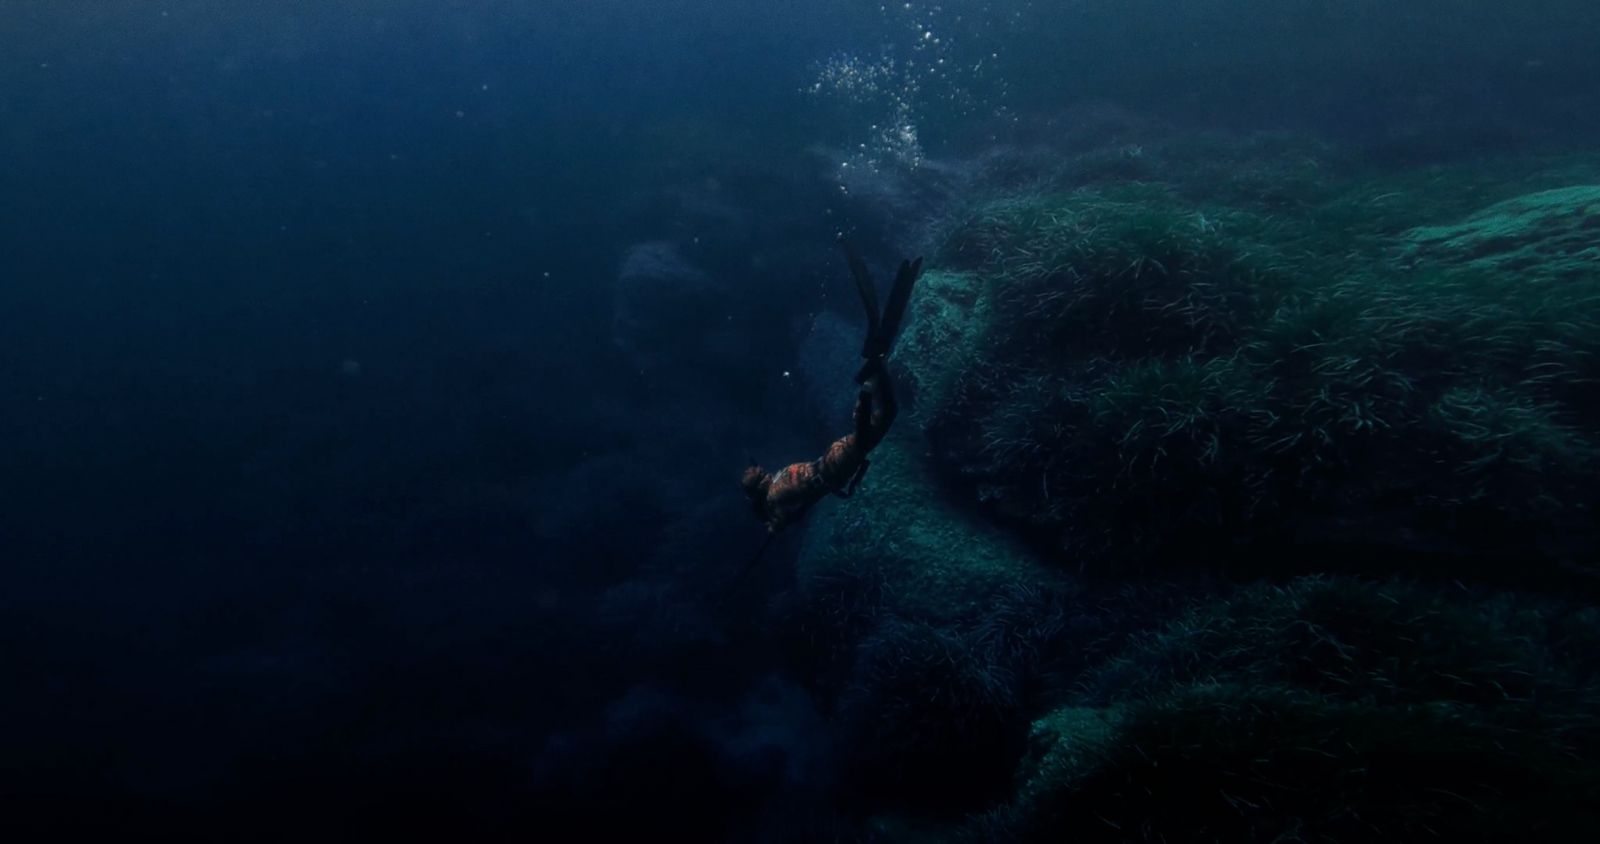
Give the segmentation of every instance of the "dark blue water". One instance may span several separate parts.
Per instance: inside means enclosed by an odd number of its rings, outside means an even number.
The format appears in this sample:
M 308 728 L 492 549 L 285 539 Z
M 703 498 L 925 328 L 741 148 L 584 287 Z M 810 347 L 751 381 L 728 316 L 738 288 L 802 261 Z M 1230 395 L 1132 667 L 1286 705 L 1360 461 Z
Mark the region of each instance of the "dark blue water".
M 848 359 L 860 320 L 832 238 L 850 231 L 876 266 L 920 246 L 928 222 L 962 203 L 958 189 L 924 175 L 998 150 L 1058 142 L 1084 114 L 1117 112 L 1185 131 L 1293 131 L 1348 145 L 1374 167 L 1423 167 L 1481 156 L 1592 149 L 1600 137 L 1600 13 L 1588 2 L 921 2 L 649 0 L 218 2 L 214 0 L 9 0 L 0 6 L 0 763 L 0 813 L 31 829 L 161 830 L 204 838 L 345 840 L 447 833 L 494 839 L 601 840 L 639 829 L 673 840 L 867 840 L 873 802 L 852 792 L 838 727 L 797 621 L 780 613 L 797 544 L 781 543 L 730 599 L 727 585 L 763 538 L 734 482 L 748 454 L 801 459 L 840 432 L 829 382 L 816 380 L 818 313 L 834 313 Z

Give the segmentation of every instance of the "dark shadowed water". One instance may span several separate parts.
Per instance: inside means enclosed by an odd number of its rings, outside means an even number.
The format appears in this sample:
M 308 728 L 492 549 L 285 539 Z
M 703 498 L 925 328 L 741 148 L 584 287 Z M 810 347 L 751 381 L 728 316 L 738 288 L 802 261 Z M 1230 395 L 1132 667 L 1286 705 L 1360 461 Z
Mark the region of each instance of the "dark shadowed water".
M 782 536 L 747 580 L 736 576 L 764 538 L 735 482 L 749 455 L 776 465 L 811 457 L 845 429 L 863 323 L 834 237 L 849 232 L 882 277 L 904 253 L 939 253 L 939 224 L 983 192 L 1028 185 L 1055 160 L 1102 148 L 1140 159 L 1148 138 L 1291 136 L 1338 147 L 1341 161 L 1388 173 L 1600 151 L 1600 6 L 1587 1 L 1359 0 L 961 0 L 884 4 L 851 0 L 0 0 L 0 819 L 38 841 L 89 831 L 231 840 L 618 840 L 637 832 L 682 841 L 945 840 L 937 827 L 1002 802 L 1020 750 L 983 784 L 951 786 L 954 816 L 855 781 L 861 716 L 839 703 L 848 666 L 886 657 L 816 640 L 818 603 L 795 572 L 803 540 Z

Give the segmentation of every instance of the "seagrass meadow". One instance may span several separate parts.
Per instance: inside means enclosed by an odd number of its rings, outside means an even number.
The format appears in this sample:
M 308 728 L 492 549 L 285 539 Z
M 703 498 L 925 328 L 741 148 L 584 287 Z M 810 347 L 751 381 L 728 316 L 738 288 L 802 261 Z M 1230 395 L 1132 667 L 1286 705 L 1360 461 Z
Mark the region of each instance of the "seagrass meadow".
M 1596 505 L 1600 494 L 1600 164 L 1591 157 L 1509 158 L 1425 167 L 1377 167 L 1315 141 L 1267 136 L 1186 138 L 1080 150 L 978 190 L 934 227 L 935 254 L 896 357 L 915 395 L 914 429 L 890 440 L 864 495 L 829 512 L 799 560 L 802 600 L 837 608 L 827 636 L 851 661 L 823 666 L 857 730 L 855 767 L 893 810 L 879 817 L 888 840 L 1023 841 L 1362 841 L 1558 839 L 1600 821 L 1600 678 Z

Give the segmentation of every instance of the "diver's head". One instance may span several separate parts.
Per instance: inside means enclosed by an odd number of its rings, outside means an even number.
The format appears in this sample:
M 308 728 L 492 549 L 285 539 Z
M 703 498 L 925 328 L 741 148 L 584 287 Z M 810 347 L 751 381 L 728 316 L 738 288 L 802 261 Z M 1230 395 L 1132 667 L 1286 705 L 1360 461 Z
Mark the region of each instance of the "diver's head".
M 757 519 L 763 521 L 767 521 L 769 514 L 767 508 L 767 494 L 772 482 L 772 476 L 764 471 L 761 467 L 752 460 L 749 466 L 745 469 L 741 478 L 741 486 L 750 501 Z
M 764 498 L 773 478 L 758 465 L 753 463 L 744 470 L 741 480 L 741 485 L 746 495 L 753 500 L 759 501 Z

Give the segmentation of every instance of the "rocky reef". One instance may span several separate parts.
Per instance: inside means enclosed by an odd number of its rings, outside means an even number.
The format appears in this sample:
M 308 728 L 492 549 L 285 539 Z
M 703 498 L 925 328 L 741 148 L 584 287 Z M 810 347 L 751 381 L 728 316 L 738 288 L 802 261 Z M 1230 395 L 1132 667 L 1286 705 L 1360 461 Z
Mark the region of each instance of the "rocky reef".
M 1594 764 L 1596 686 L 1588 647 L 1600 618 L 1592 609 L 1570 614 L 1540 601 L 1503 595 L 1445 594 L 1415 584 L 1307 576 L 1281 585 L 1253 585 L 1215 602 L 1201 603 L 1088 671 L 1071 701 L 1036 722 L 1013 801 L 970 823 L 965 833 L 976 840 L 1058 840 L 1069 835 L 1087 840 L 1272 840 L 1290 833 L 1304 840 L 1514 840 L 1523 835 L 1555 837 L 1592 824 L 1599 779 Z
M 1400 553 L 1404 570 L 1420 550 L 1480 561 L 1593 527 L 1600 414 L 1588 395 L 1600 371 L 1600 276 L 1584 233 L 1593 229 L 1593 188 L 1566 188 L 1509 200 L 1445 227 L 1425 225 L 1439 210 L 1420 201 L 1409 229 L 1402 210 L 1360 216 L 1361 203 L 1401 203 L 1362 174 L 1315 186 L 1299 201 L 1251 195 L 1249 173 L 1228 180 L 1236 195 L 1181 181 L 1047 187 L 1031 194 L 986 199 L 950 223 L 940 254 L 948 273 L 928 286 L 913 339 L 906 363 L 924 392 L 919 411 L 938 463 L 987 508 L 1053 547 L 1076 567 L 1125 568 L 1224 556 L 1233 566 L 1255 559 L 1280 572 L 1280 548 L 1312 538 Z
M 935 228 L 931 261 L 895 360 L 911 407 L 874 459 L 861 495 L 815 513 L 785 606 L 793 647 L 840 732 L 865 839 L 898 841 L 1505 840 L 1592 827 L 1600 788 L 1600 678 L 1594 656 L 1600 588 L 1600 401 L 1600 161 L 1570 158 L 1493 160 L 1413 169 L 1387 169 L 1304 139 L 1155 138 L 1079 149 L 1024 177 L 970 196 Z

